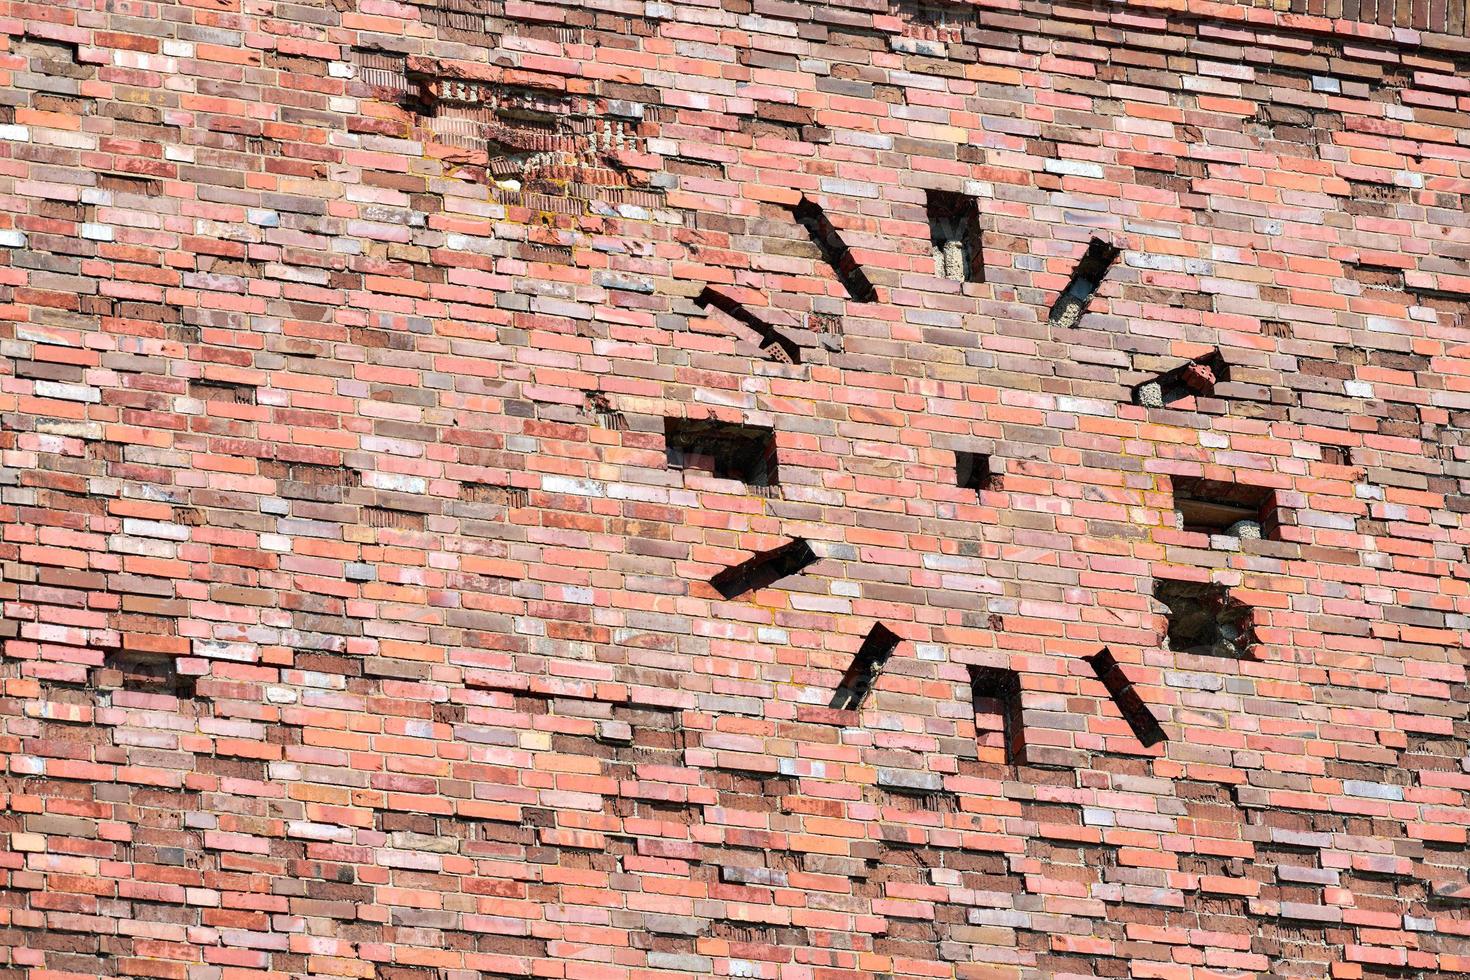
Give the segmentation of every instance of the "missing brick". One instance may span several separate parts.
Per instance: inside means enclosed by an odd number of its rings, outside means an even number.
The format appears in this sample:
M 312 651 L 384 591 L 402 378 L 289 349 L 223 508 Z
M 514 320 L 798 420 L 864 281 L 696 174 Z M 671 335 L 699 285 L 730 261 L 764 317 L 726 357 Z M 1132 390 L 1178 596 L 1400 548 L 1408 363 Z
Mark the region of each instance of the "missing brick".
M 75 43 L 26 35 L 11 41 L 10 56 L 23 58 L 29 71 L 44 77 L 46 81 L 17 82 L 17 88 L 39 88 L 49 92 L 61 92 L 65 94 L 77 94 L 74 86 L 57 87 L 53 80 L 62 79 L 78 82 L 95 78 L 97 70 L 97 65 L 82 63 L 80 56 L 80 46 Z
M 832 269 L 852 299 L 858 302 L 867 303 L 876 301 L 876 291 L 841 236 L 820 205 L 804 197 L 791 209 L 794 217 L 806 230 L 820 251 L 824 260 Z
M 1154 715 L 1142 699 L 1116 659 L 1107 648 L 1103 648 L 1100 652 L 1086 659 L 1106 689 L 1127 723 L 1141 744 L 1147 748 L 1165 740 L 1166 735 Z
M 956 450 L 955 455 L 956 480 L 957 486 L 975 491 L 977 494 L 983 491 L 996 489 L 997 479 L 992 469 L 990 454 Z
M 879 674 L 899 642 L 899 637 L 881 623 L 876 623 L 872 628 L 853 658 L 829 706 L 836 709 L 853 711 L 860 709 Z
M 1137 386 L 1133 392 L 1133 403 L 1148 408 L 1166 407 L 1191 397 L 1204 397 L 1213 395 L 1217 385 L 1229 381 L 1230 374 L 1228 365 L 1219 351 L 1212 351 Z
M 362 508 L 363 523 L 373 528 L 414 531 L 423 531 L 425 526 L 425 515 L 421 513 L 380 506 L 368 506 Z
M 1210 582 L 1190 582 L 1163 579 L 1155 581 L 1154 596 L 1166 609 L 1165 641 L 1167 648 L 1175 652 L 1242 660 L 1252 656 L 1251 647 L 1254 639 L 1252 609 L 1231 596 L 1226 586 Z
M 164 185 L 161 179 L 129 174 L 116 174 L 105 173 L 97 175 L 97 189 L 109 192 L 116 198 L 154 198 L 163 195 Z
M 1278 540 L 1280 524 L 1274 493 L 1270 488 L 1198 478 L 1174 477 L 1172 481 L 1176 526 L 1185 531 L 1234 537 L 1244 540 L 1263 539 Z
M 732 599 L 749 592 L 761 589 L 803 570 L 816 562 L 819 558 L 806 540 L 798 538 L 779 547 L 756 555 L 742 563 L 724 570 L 713 577 L 710 584 L 726 599 Z
M 984 282 L 984 263 L 978 205 L 973 197 L 947 191 L 931 190 L 927 192 L 926 205 L 930 231 L 931 250 L 937 276 L 957 282 Z
M 256 405 L 256 387 L 252 385 L 200 379 L 190 381 L 188 387 L 189 397 L 202 401 L 242 405 Z
M 474 41 L 483 42 L 490 33 L 493 18 L 504 17 L 504 0 L 409 0 L 418 8 L 421 22 L 441 28 L 440 36 L 447 40 Z
M 345 466 L 336 466 L 297 461 L 278 465 L 281 471 L 274 478 L 310 486 L 323 486 L 349 488 L 361 487 L 361 472 L 353 468 Z
M 1068 330 L 1077 325 L 1112 264 L 1120 253 L 1119 249 L 1095 237 L 1090 241 L 1069 282 L 1050 310 L 1049 319 L 1052 326 Z
M 466 503 L 489 504 L 507 508 L 518 508 L 527 506 L 529 502 L 529 490 L 525 488 L 485 483 L 466 483 L 461 485 L 461 499 Z
M 771 428 L 711 419 L 668 418 L 664 420 L 667 460 L 670 468 L 703 473 L 719 479 L 738 480 L 754 491 L 773 491 L 779 484 L 775 435 Z
M 1020 675 L 1017 671 L 1007 668 L 978 666 L 972 665 L 969 669 L 977 742 L 982 761 L 993 761 L 1011 765 L 1025 764 L 1026 750 L 1023 722 Z
M 408 77 L 407 54 L 375 49 L 356 49 L 352 50 L 352 59 L 357 68 L 357 76 L 360 81 L 374 90 L 375 94 L 391 101 L 405 104 L 412 101 L 418 90 Z
M 186 700 L 196 697 L 195 677 L 179 673 L 176 657 L 172 654 L 139 650 L 112 649 L 105 654 L 103 665 L 94 672 L 93 686 L 101 692 L 120 692 L 136 695 L 160 696 Z
M 602 428 L 614 431 L 625 431 L 628 427 L 626 417 L 619 411 L 615 409 L 607 395 L 601 392 L 588 392 L 585 403 L 587 410 L 593 417 L 597 425 Z

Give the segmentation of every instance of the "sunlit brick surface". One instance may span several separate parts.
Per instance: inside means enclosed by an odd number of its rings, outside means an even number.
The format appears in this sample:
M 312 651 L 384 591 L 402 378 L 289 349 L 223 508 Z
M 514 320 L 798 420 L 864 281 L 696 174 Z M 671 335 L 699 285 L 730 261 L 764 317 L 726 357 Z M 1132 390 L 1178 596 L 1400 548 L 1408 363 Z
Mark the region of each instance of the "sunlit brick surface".
M 318 0 L 0 4 L 0 978 L 560 978 L 1066 978 L 1445 980 L 1470 974 L 1470 692 L 1464 664 L 1470 611 L 1470 88 L 1463 2 L 1113 2 Z

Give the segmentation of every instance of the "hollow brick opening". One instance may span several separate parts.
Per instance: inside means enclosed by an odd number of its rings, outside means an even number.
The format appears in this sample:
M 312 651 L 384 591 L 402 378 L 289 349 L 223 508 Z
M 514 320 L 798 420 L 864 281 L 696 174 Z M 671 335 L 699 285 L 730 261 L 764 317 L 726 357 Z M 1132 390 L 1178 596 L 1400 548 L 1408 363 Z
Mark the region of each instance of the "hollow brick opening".
M 1064 328 L 1070 328 L 1076 326 L 1112 264 L 1120 253 L 1117 248 L 1095 237 L 1090 241 L 1069 282 L 1051 308 L 1049 319 L 1052 325 Z
M 1018 672 L 1009 668 L 970 666 L 969 671 L 977 741 L 981 760 L 1013 765 L 1024 764 L 1026 753 L 1023 723 L 1020 678 Z
M 953 192 L 929 190 L 926 201 L 932 252 L 937 276 L 959 282 L 984 282 L 984 266 L 978 206 L 974 198 Z
M 978 492 L 985 490 L 995 489 L 996 476 L 992 470 L 990 455 L 982 453 L 965 451 L 956 451 L 956 482 L 958 486 Z
M 1278 540 L 1280 525 L 1274 491 L 1269 488 L 1222 481 L 1177 477 L 1172 480 L 1176 526 L 1185 531 L 1250 539 Z
M 1251 656 L 1250 648 L 1253 641 L 1252 614 L 1250 607 L 1230 596 L 1227 587 L 1216 583 L 1164 580 L 1155 581 L 1154 596 L 1167 608 L 1165 640 L 1169 649 L 1175 652 L 1240 659 Z
M 752 488 L 773 488 L 779 483 L 774 431 L 766 427 L 709 419 L 667 418 L 664 423 L 668 466 L 673 468 L 697 472 L 720 479 L 737 480 Z
M 845 710 L 859 710 L 882 669 L 899 642 L 899 637 L 879 622 L 874 625 L 854 657 L 829 707 Z

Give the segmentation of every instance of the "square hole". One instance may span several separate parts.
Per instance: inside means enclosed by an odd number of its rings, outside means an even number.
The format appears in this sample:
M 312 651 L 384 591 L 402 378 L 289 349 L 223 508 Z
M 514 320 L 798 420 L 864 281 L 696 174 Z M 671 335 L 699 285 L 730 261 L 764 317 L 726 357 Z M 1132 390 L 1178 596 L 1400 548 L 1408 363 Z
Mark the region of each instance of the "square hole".
M 1232 597 L 1226 587 L 1217 583 L 1156 580 L 1153 594 L 1166 608 L 1166 645 L 1174 652 L 1239 659 L 1249 658 L 1251 645 L 1254 641 L 1253 614 L 1250 607 Z
M 956 451 L 956 482 L 958 486 L 978 492 L 995 489 L 996 477 L 991 468 L 991 458 L 989 454 L 966 451 Z

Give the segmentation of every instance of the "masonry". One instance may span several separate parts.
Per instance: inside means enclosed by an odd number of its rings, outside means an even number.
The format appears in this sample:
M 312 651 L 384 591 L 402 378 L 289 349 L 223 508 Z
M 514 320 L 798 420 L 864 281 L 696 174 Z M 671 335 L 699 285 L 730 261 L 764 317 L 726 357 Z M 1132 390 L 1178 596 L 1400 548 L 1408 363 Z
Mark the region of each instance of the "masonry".
M 65 0 L 0 7 L 0 978 L 324 979 L 1037 977 L 1444 979 L 1470 974 L 1470 524 L 1470 50 L 1462 1 L 555 0 Z

